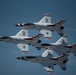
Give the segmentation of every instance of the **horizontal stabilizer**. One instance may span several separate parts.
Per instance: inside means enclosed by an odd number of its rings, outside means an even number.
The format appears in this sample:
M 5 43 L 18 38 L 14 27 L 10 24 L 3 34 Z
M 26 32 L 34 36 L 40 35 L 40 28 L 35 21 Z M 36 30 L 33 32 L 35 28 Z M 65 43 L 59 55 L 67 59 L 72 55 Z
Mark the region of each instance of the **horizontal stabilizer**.
M 62 26 L 62 24 L 63 24 L 67 21 L 65 20 L 60 20 L 60 21 L 54 24 L 54 25 L 58 26 Z
M 54 25 L 59 28 L 56 29 L 56 30 L 58 34 L 62 37 L 64 34 L 63 30 L 64 28 L 63 24 L 65 24 L 63 23 L 67 21 L 66 20 L 62 20 L 60 21 L 55 24 Z
M 66 64 L 59 63 L 61 64 L 58 64 L 63 71 L 67 70 L 66 69 Z
M 65 71 L 66 69 L 66 64 L 68 60 L 68 55 L 64 54 L 62 54 L 59 58 L 58 56 L 58 60 L 61 62 L 57 64 L 59 65 L 61 69 Z

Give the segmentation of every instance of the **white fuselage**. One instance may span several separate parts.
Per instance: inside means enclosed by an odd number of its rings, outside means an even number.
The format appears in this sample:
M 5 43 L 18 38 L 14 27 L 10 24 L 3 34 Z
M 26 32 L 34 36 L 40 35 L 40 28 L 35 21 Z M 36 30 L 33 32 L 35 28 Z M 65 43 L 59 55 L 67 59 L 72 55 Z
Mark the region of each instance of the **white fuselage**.
M 56 26 L 51 24 L 52 23 L 34 23 L 34 25 L 26 25 L 22 27 L 25 29 L 32 29 L 41 30 L 45 29 L 46 30 L 50 30 L 50 31 L 59 29 L 60 28 Z M 49 26 L 46 25 L 51 25 Z
M 20 59 L 23 60 L 21 59 L 29 61 L 36 63 L 45 64 L 43 63 L 47 64 L 46 63 L 50 65 L 51 64 L 55 65 L 61 63 L 62 63 L 64 62 L 62 61 L 66 59 L 61 60 L 60 60 L 56 57 L 51 58 L 50 56 L 50 58 L 46 57 L 36 56 L 36 58 L 24 58 L 24 57 Z
M 34 40 L 30 37 L 21 37 L 17 36 L 19 37 L 15 36 L 8 36 L 11 38 L 1 39 L 0 40 L 3 41 L 10 43 L 16 43 L 14 44 L 20 43 L 29 44 L 33 44 L 37 43 L 37 40 Z
M 41 47 L 44 48 L 51 50 L 55 50 L 53 51 L 57 52 L 57 55 L 59 53 L 60 54 L 72 52 L 76 51 L 76 48 L 72 48 L 71 46 L 64 44 L 59 45 L 51 44 L 49 46 L 45 45 Z

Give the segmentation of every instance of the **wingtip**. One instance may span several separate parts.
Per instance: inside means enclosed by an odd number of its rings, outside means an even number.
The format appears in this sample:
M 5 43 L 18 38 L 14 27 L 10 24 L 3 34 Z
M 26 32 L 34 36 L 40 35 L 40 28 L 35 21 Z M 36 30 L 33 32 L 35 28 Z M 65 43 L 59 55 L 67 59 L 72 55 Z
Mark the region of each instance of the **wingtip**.
M 46 37 L 47 40 L 52 40 L 52 37 Z
M 54 74 L 54 71 L 48 71 L 48 73 L 53 74 Z
M 23 51 L 22 50 L 23 54 L 28 54 L 30 52 L 28 51 Z

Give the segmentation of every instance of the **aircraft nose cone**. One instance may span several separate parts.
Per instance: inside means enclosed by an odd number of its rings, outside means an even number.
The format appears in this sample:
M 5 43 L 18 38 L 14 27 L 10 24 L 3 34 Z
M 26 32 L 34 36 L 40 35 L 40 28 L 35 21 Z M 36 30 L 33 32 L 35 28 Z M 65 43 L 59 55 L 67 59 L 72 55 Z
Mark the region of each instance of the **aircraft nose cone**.
M 18 27 L 19 25 L 18 24 L 14 25 Z
M 15 58 L 20 60 L 22 58 L 19 57 Z
M 17 24 L 14 26 L 20 27 L 21 26 L 22 28 L 23 24 Z
M 2 36 L 0 36 L 0 38 L 1 40 Z
M 15 59 L 24 60 L 28 60 L 24 57 L 18 57 Z

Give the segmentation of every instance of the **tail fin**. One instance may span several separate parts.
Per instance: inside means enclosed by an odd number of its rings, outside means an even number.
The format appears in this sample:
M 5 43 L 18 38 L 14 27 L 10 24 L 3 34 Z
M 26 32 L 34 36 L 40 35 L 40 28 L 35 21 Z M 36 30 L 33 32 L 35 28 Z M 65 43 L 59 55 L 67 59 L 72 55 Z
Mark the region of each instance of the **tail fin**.
M 32 36 L 33 40 L 38 40 L 41 36 L 42 38 L 43 34 L 39 34 L 35 35 L 33 38 Z
M 25 30 L 23 29 L 19 31 L 15 36 L 25 36 L 23 37 L 27 36 L 28 38 L 28 30 Z
M 67 44 L 68 42 L 68 36 L 66 35 L 62 35 L 64 36 L 60 38 L 55 44 Z
M 53 57 L 53 50 L 46 50 L 42 55 L 42 57 Z
M 46 14 L 45 15 L 39 22 L 40 23 L 51 23 L 51 16 L 50 18 L 51 14 L 48 13 Z

